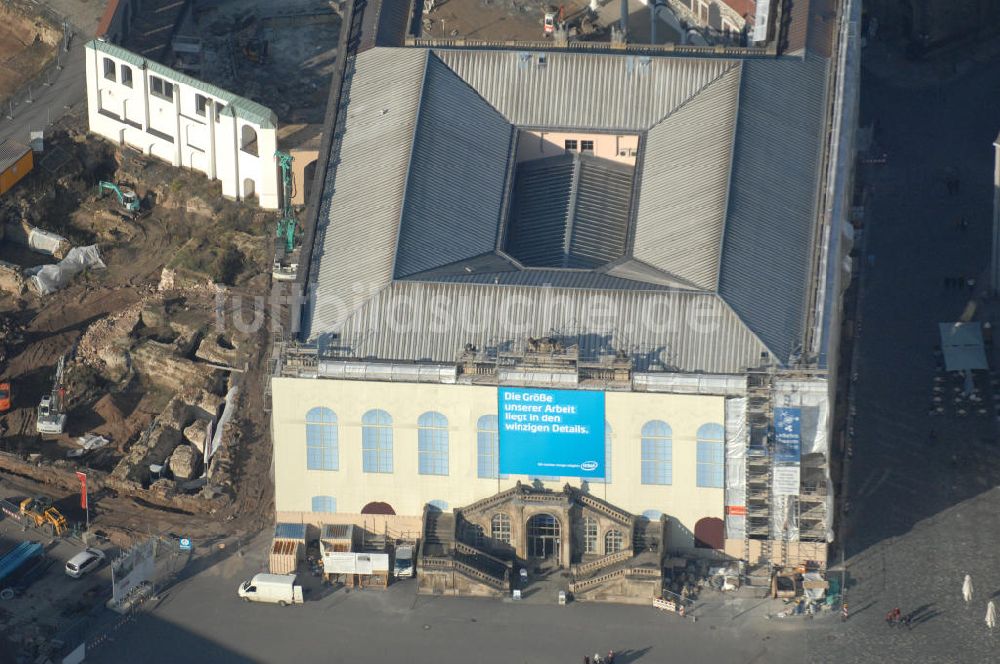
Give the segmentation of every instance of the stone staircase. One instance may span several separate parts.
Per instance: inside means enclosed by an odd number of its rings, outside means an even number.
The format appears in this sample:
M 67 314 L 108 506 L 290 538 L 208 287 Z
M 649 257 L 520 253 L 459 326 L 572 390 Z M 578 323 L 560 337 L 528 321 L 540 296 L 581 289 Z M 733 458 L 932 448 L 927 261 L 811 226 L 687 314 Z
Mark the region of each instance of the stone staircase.
M 596 498 L 589 494 L 574 490 L 574 496 L 577 501 L 586 506 L 631 529 L 635 521 L 635 517 L 631 514 L 617 508 L 602 500 Z
M 450 555 L 455 545 L 455 514 L 445 513 L 434 510 L 428 510 L 425 518 L 424 537 L 424 555 L 435 557 L 446 556 Z

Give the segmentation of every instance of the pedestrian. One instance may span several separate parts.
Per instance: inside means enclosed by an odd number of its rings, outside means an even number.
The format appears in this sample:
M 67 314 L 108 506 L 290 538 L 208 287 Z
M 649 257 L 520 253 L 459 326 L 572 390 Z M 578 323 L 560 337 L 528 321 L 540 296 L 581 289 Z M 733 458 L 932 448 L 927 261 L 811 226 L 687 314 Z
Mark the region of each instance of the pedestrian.
M 591 664 L 590 657 L 586 655 L 583 658 L 583 664 Z
M 608 654 L 606 658 L 606 664 L 614 664 L 614 654 L 613 650 L 609 650 Z
M 968 287 L 969 291 L 974 290 L 976 282 L 977 281 L 973 278 L 971 277 L 967 279 L 966 283 Z
M 596 652 L 593 656 L 592 660 L 593 664 L 601 664 L 601 658 L 599 654 Z
M 911 614 L 907 614 L 900 619 L 900 625 L 905 627 L 909 630 L 911 627 L 911 622 L 912 618 Z
M 893 617 L 894 613 L 892 609 L 886 614 L 885 619 L 885 621 L 887 625 L 891 627 L 893 623 Z
M 899 625 L 901 618 L 901 610 L 898 606 L 893 609 L 893 622 L 895 625 Z

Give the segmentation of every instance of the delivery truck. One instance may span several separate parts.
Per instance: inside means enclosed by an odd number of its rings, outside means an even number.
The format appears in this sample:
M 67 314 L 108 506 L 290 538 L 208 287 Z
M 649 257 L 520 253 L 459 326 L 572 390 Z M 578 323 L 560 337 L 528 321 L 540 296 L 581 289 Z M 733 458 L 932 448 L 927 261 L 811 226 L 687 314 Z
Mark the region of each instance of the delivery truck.
M 269 602 L 285 606 L 289 604 L 299 604 L 303 602 L 302 586 L 295 584 L 296 578 L 295 574 L 282 575 L 261 573 L 240 585 L 238 589 L 238 594 L 244 601 Z

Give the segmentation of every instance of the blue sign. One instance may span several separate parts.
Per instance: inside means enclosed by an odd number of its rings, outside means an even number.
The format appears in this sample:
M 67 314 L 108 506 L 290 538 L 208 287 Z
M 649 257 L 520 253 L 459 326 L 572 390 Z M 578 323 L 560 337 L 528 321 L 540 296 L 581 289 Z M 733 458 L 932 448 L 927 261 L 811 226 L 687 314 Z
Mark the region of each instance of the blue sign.
M 605 473 L 605 401 L 603 391 L 548 390 L 500 387 L 498 391 L 499 469 L 500 474 L 520 474 L 534 476 L 559 476 L 593 478 L 603 478 Z
M 775 462 L 779 464 L 799 464 L 801 455 L 801 408 L 775 408 L 774 412 L 775 432 Z
M 190 539 L 186 538 L 181 538 L 179 542 L 179 549 L 183 551 L 188 551 L 192 549 L 192 544 Z

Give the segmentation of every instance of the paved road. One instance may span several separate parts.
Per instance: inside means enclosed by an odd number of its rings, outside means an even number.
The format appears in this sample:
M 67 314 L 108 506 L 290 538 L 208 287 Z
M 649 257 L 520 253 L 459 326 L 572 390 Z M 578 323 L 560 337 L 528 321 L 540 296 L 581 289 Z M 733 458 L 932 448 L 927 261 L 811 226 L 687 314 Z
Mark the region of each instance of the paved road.
M 106 2 L 94 0 L 83 5 L 79 0 L 50 0 L 46 5 L 59 14 L 68 18 L 74 26 L 75 36 L 71 39 L 69 52 L 60 52 L 60 61 L 63 65 L 62 70 L 56 71 L 48 78 L 49 85 L 39 85 L 32 89 L 33 103 L 16 105 L 13 110 L 13 119 L 8 119 L 9 107 L 0 108 L 0 143 L 10 139 L 25 143 L 30 141 L 30 131 L 43 129 L 63 115 L 72 106 L 85 102 L 86 92 L 84 46 L 93 35 Z
M 863 125 L 878 120 L 877 140 L 888 154 L 887 165 L 871 167 L 864 175 L 871 193 L 866 212 L 866 271 L 860 332 L 854 452 L 848 496 L 852 507 L 846 521 L 851 619 L 833 634 L 811 640 L 810 662 L 995 662 L 1000 635 L 990 635 L 984 621 L 987 600 L 1000 593 L 1000 526 L 995 515 L 1000 498 L 1000 459 L 988 376 L 980 376 L 987 414 L 977 415 L 978 405 L 954 404 L 958 382 L 937 369 L 937 322 L 958 320 L 974 293 L 946 286 L 945 279 L 976 278 L 982 285 L 988 261 L 992 197 L 992 143 L 1000 126 L 1000 69 L 995 62 L 965 61 L 953 71 L 936 67 L 924 69 L 886 60 L 883 50 L 866 53 L 868 67 L 863 78 Z M 893 630 L 884 623 L 884 615 L 895 606 L 916 616 L 913 630 Z M 959 592 L 965 573 L 971 574 L 979 592 L 967 607 Z M 961 178 L 958 192 L 949 195 L 944 172 L 951 166 Z M 978 320 L 991 318 L 998 305 L 979 302 Z M 934 394 L 940 396 L 944 414 L 928 415 Z
M 122 629 L 92 653 L 94 661 L 120 663 L 142 661 L 147 663 L 204 662 L 373 662 L 510 664 L 514 663 L 579 664 L 584 654 L 613 649 L 621 655 L 615 661 L 656 663 L 672 661 L 730 663 L 806 661 L 803 641 L 797 628 L 806 623 L 763 619 L 760 600 L 738 600 L 705 614 L 696 623 L 656 612 L 653 608 L 587 604 L 547 605 L 480 599 L 415 596 L 413 580 L 395 584 L 388 591 L 334 592 L 298 607 L 240 603 L 235 594 L 238 584 L 263 567 L 267 541 L 260 538 L 244 557 L 230 555 L 170 589 L 160 604 L 150 613 L 141 615 L 135 624 Z M 814 621 L 807 630 L 826 631 L 830 622 Z

